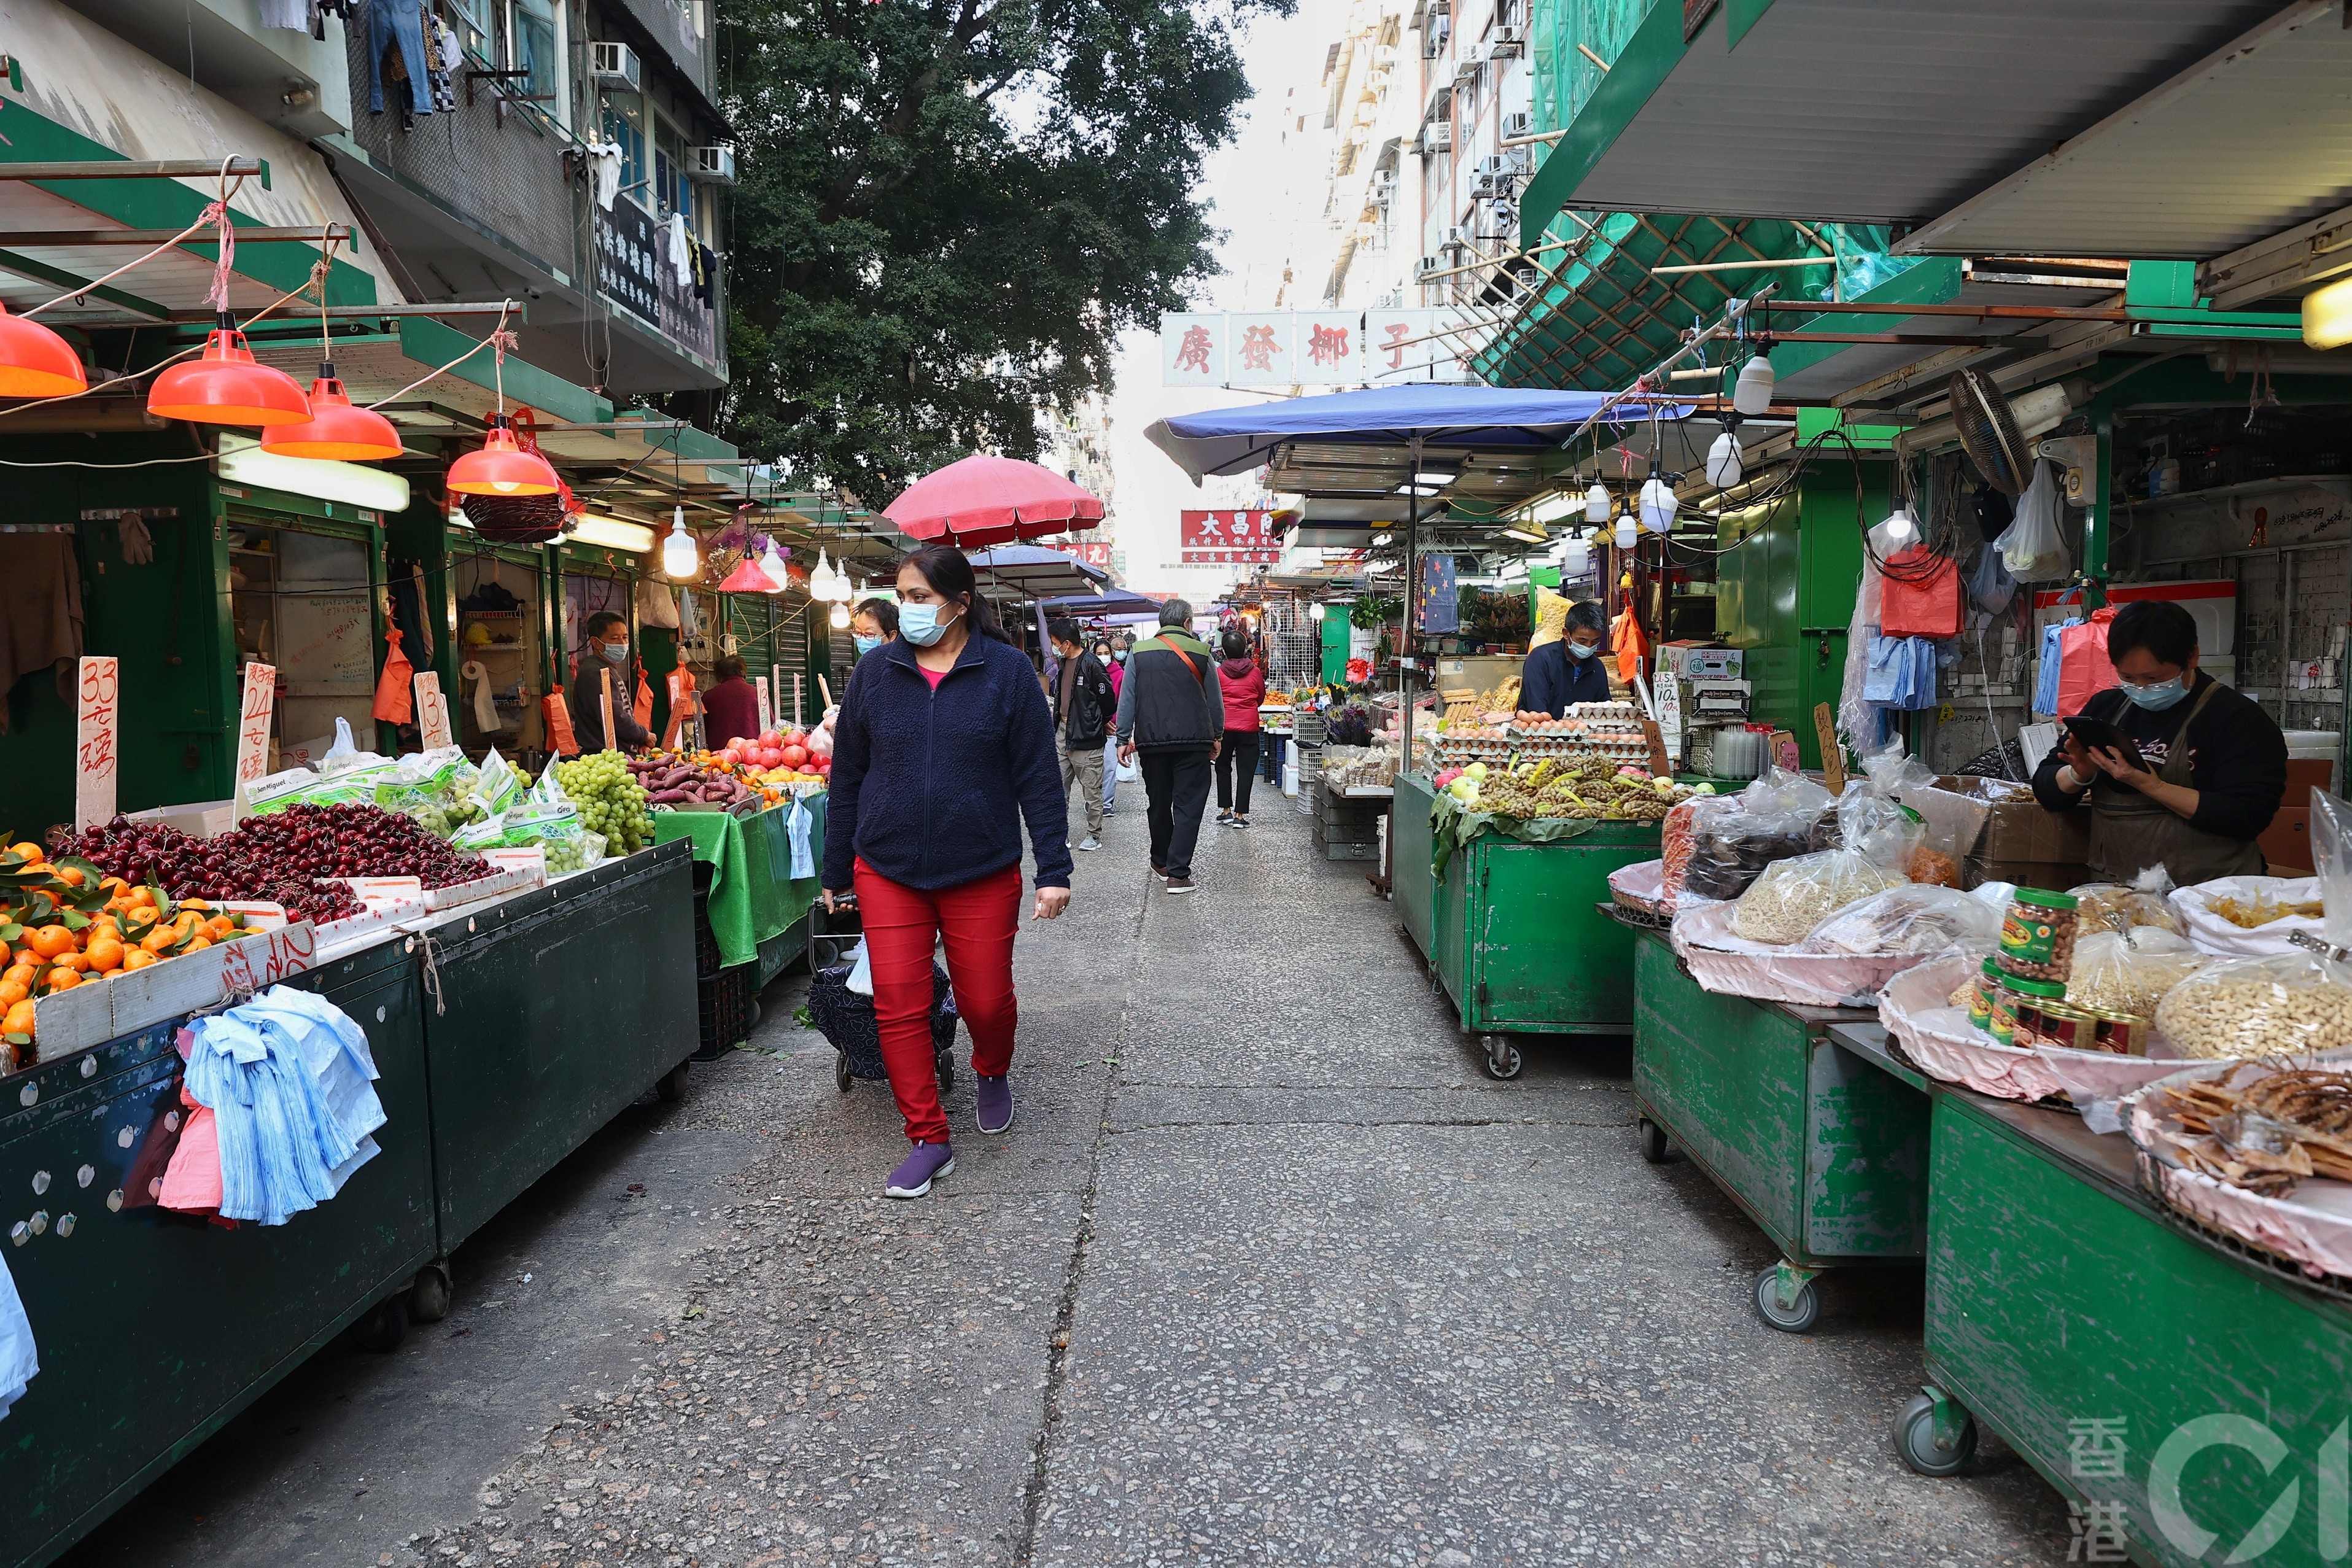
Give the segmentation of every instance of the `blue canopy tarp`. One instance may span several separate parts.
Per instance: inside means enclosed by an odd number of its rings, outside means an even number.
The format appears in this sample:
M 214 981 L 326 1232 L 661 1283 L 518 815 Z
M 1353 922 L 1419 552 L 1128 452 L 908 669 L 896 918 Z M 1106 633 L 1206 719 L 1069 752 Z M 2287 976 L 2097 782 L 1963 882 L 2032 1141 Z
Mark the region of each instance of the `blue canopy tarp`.
M 1145 435 L 1198 483 L 1204 476 L 1244 473 L 1263 464 L 1286 442 L 1396 447 L 1421 437 L 1425 449 L 1557 447 L 1617 395 L 1594 391 L 1554 391 L 1435 384 L 1413 384 L 1300 397 L 1166 418 L 1150 426 Z M 1663 395 L 1628 395 L 1611 409 L 1608 424 L 1630 425 L 1656 417 L 1680 419 L 1692 413 L 1691 405 L 1669 403 Z
M 1081 616 L 1095 616 L 1149 614 L 1157 612 L 1160 602 L 1124 589 L 1106 588 L 1102 593 L 1057 596 L 1040 601 L 1039 607 L 1049 616 L 1065 614 Z

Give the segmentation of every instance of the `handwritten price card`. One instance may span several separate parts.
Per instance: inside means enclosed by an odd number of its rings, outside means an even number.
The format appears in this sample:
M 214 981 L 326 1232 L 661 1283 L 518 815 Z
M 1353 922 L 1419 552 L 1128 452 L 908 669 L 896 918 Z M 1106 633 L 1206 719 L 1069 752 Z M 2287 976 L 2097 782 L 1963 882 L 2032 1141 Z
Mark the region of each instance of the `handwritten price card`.
M 246 812 L 245 787 L 268 773 L 277 673 L 276 667 L 256 661 L 246 666 L 241 694 L 235 767 L 236 815 L 241 818 Z
M 79 660 L 77 752 L 76 828 L 84 829 L 110 821 L 116 813 L 119 704 L 118 660 L 112 657 L 85 657 Z

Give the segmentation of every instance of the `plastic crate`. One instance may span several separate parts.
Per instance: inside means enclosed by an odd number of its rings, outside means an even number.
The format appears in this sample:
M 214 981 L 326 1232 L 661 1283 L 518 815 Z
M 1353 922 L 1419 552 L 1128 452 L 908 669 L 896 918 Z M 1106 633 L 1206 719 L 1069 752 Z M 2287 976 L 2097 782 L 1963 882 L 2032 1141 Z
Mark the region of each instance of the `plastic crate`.
M 715 974 L 722 968 L 723 957 L 709 919 L 709 892 L 698 889 L 692 895 L 692 920 L 698 975 L 706 978 Z
M 755 965 L 744 964 L 719 970 L 698 979 L 698 1005 L 699 1041 L 694 1060 L 714 1061 L 747 1039 L 757 1016 L 752 981 Z

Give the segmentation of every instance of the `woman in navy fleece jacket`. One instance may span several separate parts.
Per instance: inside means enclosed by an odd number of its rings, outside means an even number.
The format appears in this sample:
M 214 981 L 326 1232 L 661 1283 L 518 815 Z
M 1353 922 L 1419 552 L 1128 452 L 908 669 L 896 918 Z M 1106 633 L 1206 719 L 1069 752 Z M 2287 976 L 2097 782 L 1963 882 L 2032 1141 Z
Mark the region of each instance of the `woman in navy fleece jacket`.
M 977 1122 L 983 1133 L 1006 1131 L 1014 1110 L 1008 1079 L 1017 1019 L 1010 964 L 1022 889 L 1021 817 L 1025 817 L 1037 867 L 1036 919 L 1056 918 L 1070 900 L 1066 808 L 1049 707 L 1029 659 L 1013 647 L 977 590 L 971 565 L 955 548 L 936 545 L 910 555 L 898 571 L 899 637 L 858 662 L 836 719 L 824 871 L 826 907 L 855 887 L 866 935 L 882 1054 L 913 1150 L 888 1178 L 889 1196 L 917 1198 L 954 1168 L 948 1122 L 940 1103 L 931 1042 L 934 938 L 943 940 L 958 1011 L 971 1033 Z

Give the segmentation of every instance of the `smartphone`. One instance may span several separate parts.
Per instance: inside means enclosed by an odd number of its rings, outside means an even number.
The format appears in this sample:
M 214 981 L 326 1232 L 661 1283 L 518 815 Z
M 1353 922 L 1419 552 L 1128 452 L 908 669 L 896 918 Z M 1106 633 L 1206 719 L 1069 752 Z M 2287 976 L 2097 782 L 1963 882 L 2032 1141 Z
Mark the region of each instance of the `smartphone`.
M 2111 723 L 2084 716 L 2076 716 L 2062 720 L 2069 733 L 2093 750 L 2107 749 L 2118 752 L 2145 771 L 2147 764 L 2134 739 Z

